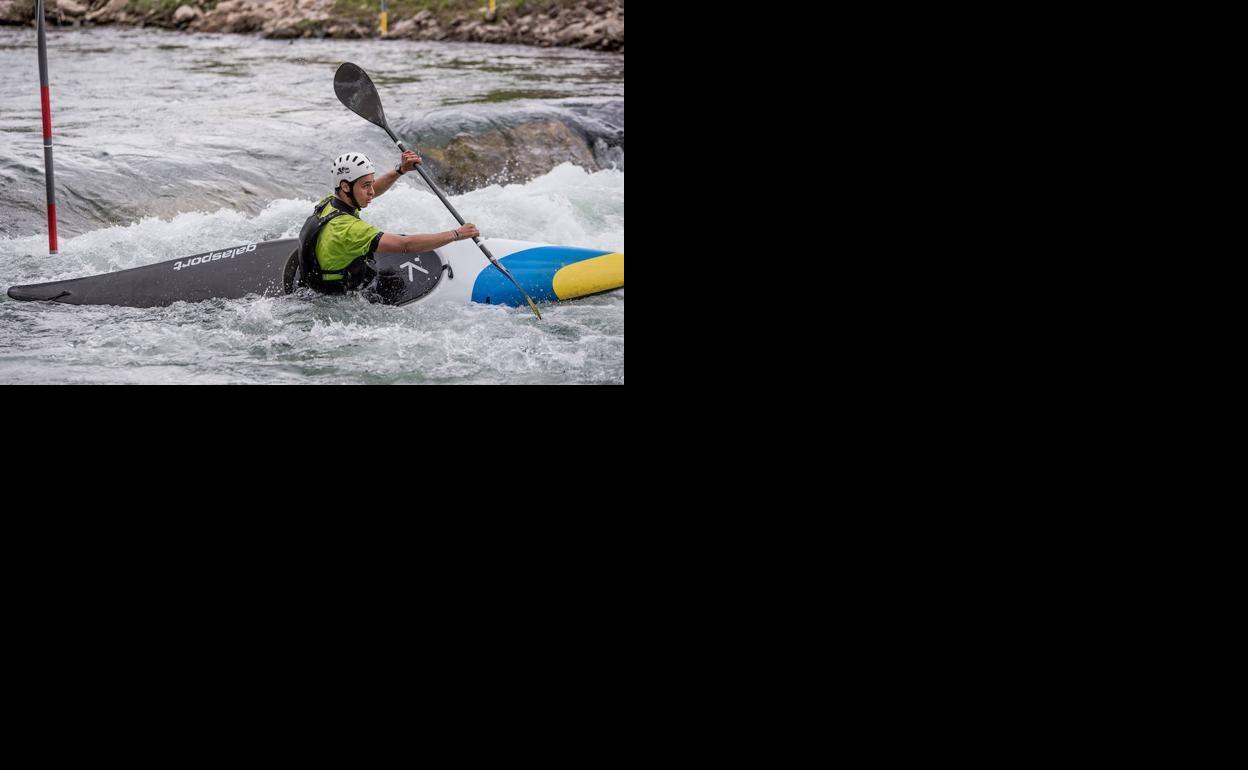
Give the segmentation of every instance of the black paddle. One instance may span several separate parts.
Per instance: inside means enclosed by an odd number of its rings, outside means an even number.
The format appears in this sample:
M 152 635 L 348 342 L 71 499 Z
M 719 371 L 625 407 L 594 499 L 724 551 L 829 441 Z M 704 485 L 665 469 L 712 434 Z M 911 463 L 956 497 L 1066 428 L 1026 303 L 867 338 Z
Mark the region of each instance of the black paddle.
M 357 65 L 345 62 L 337 70 L 334 83 L 336 93 L 341 102 L 357 115 L 385 130 L 401 151 L 405 152 L 409 149 L 400 141 L 387 122 L 378 92 L 368 75 Z M 492 264 L 515 285 L 540 321 L 541 315 L 533 301 L 510 272 L 497 261 L 487 248 L 478 238 L 474 237 L 474 241 Z M 461 226 L 466 222 L 421 167 L 417 166 L 416 170 L 424 181 L 443 203 Z

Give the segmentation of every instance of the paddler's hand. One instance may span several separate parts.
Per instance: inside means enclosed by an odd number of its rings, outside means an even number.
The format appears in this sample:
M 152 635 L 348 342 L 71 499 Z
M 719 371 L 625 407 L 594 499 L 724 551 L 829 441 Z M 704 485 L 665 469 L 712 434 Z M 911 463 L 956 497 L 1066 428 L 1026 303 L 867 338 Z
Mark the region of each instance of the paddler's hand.
M 462 240 L 466 238 L 475 238 L 480 237 L 480 232 L 477 227 L 473 223 L 468 223 L 456 228 L 453 232 L 456 240 Z
M 413 170 L 418 166 L 422 165 L 423 161 L 415 152 L 409 150 L 403 153 L 398 169 L 401 174 L 405 174 Z

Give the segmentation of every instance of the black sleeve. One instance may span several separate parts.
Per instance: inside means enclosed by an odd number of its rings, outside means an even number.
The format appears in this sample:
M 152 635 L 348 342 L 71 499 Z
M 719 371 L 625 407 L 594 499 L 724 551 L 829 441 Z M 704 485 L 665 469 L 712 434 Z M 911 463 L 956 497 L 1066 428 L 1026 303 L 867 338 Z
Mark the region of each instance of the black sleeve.
M 372 241 L 369 254 L 370 256 L 376 253 L 381 239 L 385 234 L 384 232 L 379 232 Z

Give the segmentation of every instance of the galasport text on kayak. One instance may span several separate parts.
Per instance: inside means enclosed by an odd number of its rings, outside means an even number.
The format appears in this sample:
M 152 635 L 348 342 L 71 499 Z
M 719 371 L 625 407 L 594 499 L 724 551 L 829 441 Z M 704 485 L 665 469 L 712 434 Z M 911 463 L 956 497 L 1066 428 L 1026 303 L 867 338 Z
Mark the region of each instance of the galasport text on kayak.
M 233 258 L 242 254 L 256 251 L 257 245 L 253 243 L 245 246 L 241 246 L 234 249 L 222 252 L 215 252 L 211 254 L 193 258 L 185 262 L 179 261 L 174 264 L 173 269 L 177 271 L 185 267 L 189 267 L 222 259 Z

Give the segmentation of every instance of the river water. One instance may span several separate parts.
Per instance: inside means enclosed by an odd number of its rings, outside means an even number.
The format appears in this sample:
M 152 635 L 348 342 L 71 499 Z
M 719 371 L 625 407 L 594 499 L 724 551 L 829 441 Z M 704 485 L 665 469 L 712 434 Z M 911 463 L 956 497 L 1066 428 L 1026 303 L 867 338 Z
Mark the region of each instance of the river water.
M 0 27 L 0 175 L 8 205 L 0 223 L 0 294 L 10 286 L 93 275 L 246 243 L 296 236 L 312 202 L 330 193 L 329 160 L 345 151 L 364 151 L 382 168 L 394 166 L 398 153 L 384 132 L 347 111 L 333 95 L 333 74 L 340 62 L 353 61 L 373 75 L 393 127 L 409 145 L 443 141 L 459 131 L 503 127 L 538 117 L 563 121 L 593 144 L 594 168 L 564 163 L 531 180 L 507 180 L 450 196 L 454 206 L 488 236 L 623 252 L 624 248 L 623 56 L 576 50 L 408 41 L 273 41 L 238 35 L 193 35 L 142 29 L 49 30 L 61 254 L 47 255 L 38 74 L 34 30 Z M 624 383 L 624 295 L 622 291 L 544 307 L 540 323 L 527 309 L 442 305 L 409 309 L 370 305 L 361 299 L 300 296 L 214 301 L 150 309 L 23 303 L 0 297 L 0 383 L 195 383 L 280 384 L 380 383 Z M 424 232 L 448 229 L 455 221 L 415 174 L 407 176 L 365 211 L 365 220 L 388 232 Z

